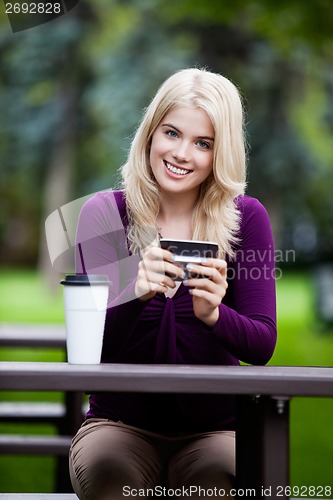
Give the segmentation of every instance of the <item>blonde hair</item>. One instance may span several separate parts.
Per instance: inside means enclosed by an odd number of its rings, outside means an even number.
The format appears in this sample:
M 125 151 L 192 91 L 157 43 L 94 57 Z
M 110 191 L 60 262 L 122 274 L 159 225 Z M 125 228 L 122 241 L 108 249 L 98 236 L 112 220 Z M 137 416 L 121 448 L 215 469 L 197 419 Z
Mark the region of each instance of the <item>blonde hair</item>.
M 242 102 L 237 88 L 226 77 L 202 69 L 193 68 L 178 71 L 164 82 L 146 110 L 132 142 L 127 161 L 121 170 L 129 222 L 128 235 L 131 251 L 135 253 L 150 245 L 157 235 L 156 219 L 160 208 L 159 188 L 153 175 L 149 159 L 149 152 L 152 136 L 163 118 L 175 106 L 188 106 L 205 110 L 211 120 L 215 133 L 214 148 L 213 173 L 202 183 L 199 199 L 193 214 L 193 239 L 211 241 L 215 241 L 219 244 L 220 256 L 234 256 L 233 247 L 237 240 L 240 218 L 235 202 L 237 196 L 244 194 L 246 177 L 246 159 Z

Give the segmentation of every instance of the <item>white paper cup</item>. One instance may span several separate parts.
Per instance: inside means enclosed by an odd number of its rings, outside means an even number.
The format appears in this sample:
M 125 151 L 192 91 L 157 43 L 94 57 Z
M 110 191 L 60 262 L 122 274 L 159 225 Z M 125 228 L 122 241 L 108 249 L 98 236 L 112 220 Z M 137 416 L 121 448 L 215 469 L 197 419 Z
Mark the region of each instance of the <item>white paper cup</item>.
M 109 287 L 109 282 L 107 276 L 77 274 L 75 275 L 68 275 L 60 282 L 64 287 L 64 296 L 65 316 L 67 357 L 68 363 L 75 364 L 100 364 L 103 340 Z

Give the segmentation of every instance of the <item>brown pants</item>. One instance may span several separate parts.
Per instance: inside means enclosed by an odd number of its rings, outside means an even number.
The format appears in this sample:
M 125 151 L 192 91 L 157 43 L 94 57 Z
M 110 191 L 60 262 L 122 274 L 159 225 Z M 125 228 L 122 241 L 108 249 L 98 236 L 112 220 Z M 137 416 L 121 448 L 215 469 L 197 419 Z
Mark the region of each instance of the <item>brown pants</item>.
M 151 498 L 174 496 L 178 497 L 205 498 L 227 496 L 233 486 L 235 471 L 235 431 L 223 431 L 194 434 L 184 437 L 167 437 L 118 422 L 114 422 L 106 419 L 88 419 L 80 428 L 73 440 L 70 452 L 70 473 L 73 487 L 80 500 L 123 500 L 127 498 L 146 497 Z

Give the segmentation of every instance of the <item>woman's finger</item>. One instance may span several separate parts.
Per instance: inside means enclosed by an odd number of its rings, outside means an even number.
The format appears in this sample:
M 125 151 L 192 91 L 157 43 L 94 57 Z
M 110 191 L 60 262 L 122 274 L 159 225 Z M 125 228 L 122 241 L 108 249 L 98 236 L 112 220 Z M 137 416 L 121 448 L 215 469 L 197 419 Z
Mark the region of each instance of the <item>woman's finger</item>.
M 187 264 L 186 268 L 190 273 L 193 277 L 200 276 L 204 276 L 212 280 L 212 281 L 219 282 L 226 277 L 226 265 L 225 261 L 220 260 L 216 259 L 211 259 L 211 261 L 203 264 L 205 265 L 199 264 L 193 264 L 191 263 Z M 210 262 L 215 261 L 217 262 Z
M 156 246 L 149 248 L 143 255 L 144 259 L 173 262 L 174 257 L 172 253 L 169 251 Z

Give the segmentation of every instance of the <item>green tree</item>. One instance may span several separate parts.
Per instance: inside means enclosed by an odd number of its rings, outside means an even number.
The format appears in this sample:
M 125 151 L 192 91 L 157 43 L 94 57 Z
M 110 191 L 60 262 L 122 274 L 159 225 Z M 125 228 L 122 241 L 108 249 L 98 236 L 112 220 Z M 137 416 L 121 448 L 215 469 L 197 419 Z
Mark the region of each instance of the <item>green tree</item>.
M 332 135 L 333 93 L 332 89 L 333 23 L 331 1 L 312 1 L 307 3 L 307 7 L 299 0 L 275 2 L 261 0 L 247 1 L 237 0 L 226 5 L 217 0 L 203 3 L 181 0 L 177 9 L 172 9 L 170 2 L 164 2 L 159 12 L 176 31 L 185 33 L 194 40 L 198 63 L 225 74 L 239 85 L 244 95 L 247 108 L 247 130 L 249 145 L 249 193 L 260 198 L 269 209 L 278 246 L 297 247 L 300 258 L 326 258 L 333 255 L 332 229 L 333 225 L 332 204 L 332 171 L 333 164 Z M 307 113 L 300 113 L 306 107 Z
M 249 160 L 249 193 L 258 196 L 269 208 L 279 245 L 295 243 L 295 234 L 302 235 L 301 227 L 314 227 L 325 246 L 325 254 L 333 254 L 333 246 L 328 237 L 332 222 L 331 197 L 332 175 L 332 36 L 331 1 L 308 1 L 306 9 L 300 0 L 274 2 L 261 0 L 228 2 L 188 0 L 96 0 L 92 3 L 81 0 L 71 14 L 37 28 L 13 35 L 5 23 L 0 24 L 0 107 L 0 157 L 1 195 L 0 238 L 2 242 L 2 261 L 37 263 L 39 241 L 43 241 L 43 224 L 45 217 L 57 207 L 76 198 L 113 185 L 117 180 L 117 170 L 124 160 L 134 130 L 142 112 L 159 85 L 171 72 L 184 66 L 201 65 L 227 75 L 242 89 L 247 109 L 247 132 L 250 145 Z M 40 251 L 40 262 L 49 265 L 44 253 Z

